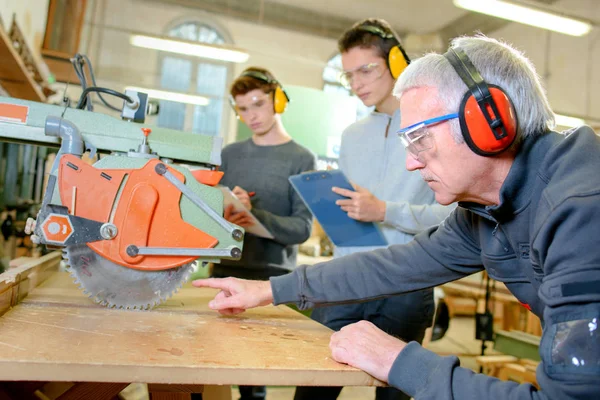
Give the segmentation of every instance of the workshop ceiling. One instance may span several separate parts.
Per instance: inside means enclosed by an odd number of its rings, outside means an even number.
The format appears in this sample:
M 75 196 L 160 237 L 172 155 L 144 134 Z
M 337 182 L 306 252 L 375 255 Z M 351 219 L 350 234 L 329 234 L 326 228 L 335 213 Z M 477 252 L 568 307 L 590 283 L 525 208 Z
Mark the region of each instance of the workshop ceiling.
M 470 13 L 454 6 L 452 0 L 415 0 L 411 1 L 393 0 L 358 1 L 338 0 L 270 0 L 272 2 L 314 11 L 355 21 L 371 16 L 384 18 L 399 31 L 421 34 L 439 30 L 456 19 Z
M 387 19 L 400 35 L 413 34 L 437 34 L 443 42 L 462 34 L 471 34 L 477 30 L 488 34 L 508 23 L 504 20 L 466 11 L 453 5 L 453 0 L 151 0 L 164 3 L 176 4 L 261 24 L 337 39 L 342 32 L 358 20 L 370 17 L 378 17 Z M 528 0 L 546 7 L 558 1 L 556 0 Z

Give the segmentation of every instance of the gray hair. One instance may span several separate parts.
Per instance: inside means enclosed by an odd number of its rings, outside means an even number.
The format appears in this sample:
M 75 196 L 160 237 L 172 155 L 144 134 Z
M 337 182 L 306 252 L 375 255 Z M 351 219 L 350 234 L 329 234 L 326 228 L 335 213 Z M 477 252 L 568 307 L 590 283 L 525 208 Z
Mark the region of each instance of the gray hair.
M 502 88 L 510 98 L 515 108 L 519 124 L 516 143 L 520 143 L 524 137 L 543 134 L 555 126 L 554 115 L 534 66 L 522 53 L 510 45 L 482 35 L 471 37 L 461 37 L 453 39 L 451 46 L 461 48 L 468 56 L 487 83 L 496 85 Z M 403 93 L 411 89 L 421 87 L 436 87 L 439 94 L 439 100 L 449 113 L 458 111 L 467 87 L 444 56 L 439 54 L 430 53 L 412 62 L 400 76 L 395 86 L 393 93 L 399 100 Z M 452 134 L 457 143 L 464 142 L 458 120 L 451 120 Z

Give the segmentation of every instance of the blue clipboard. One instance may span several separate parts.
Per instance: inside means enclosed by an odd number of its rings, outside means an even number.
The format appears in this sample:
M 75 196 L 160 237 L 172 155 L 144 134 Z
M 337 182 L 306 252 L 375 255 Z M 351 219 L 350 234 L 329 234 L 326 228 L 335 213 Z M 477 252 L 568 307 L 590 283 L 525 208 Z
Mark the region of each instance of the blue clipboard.
M 368 246 L 387 246 L 387 242 L 377 225 L 371 222 L 363 222 L 352 219 L 336 204 L 337 200 L 347 198 L 335 193 L 331 190 L 334 186 L 350 190 L 354 190 L 344 174 L 338 170 L 324 171 L 309 172 L 288 177 L 291 184 L 315 217 L 319 222 L 334 245 L 341 247 Z

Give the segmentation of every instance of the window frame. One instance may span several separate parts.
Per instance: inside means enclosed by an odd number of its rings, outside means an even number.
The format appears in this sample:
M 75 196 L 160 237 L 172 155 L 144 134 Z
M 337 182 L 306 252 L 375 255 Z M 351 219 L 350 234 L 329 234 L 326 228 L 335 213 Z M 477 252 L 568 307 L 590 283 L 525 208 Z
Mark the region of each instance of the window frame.
M 176 58 L 190 61 L 192 65 L 190 80 L 190 84 L 188 93 L 222 101 L 222 109 L 219 127 L 219 133 L 215 136 L 226 139 L 229 126 L 229 121 L 227 95 L 228 84 L 232 81 L 234 67 L 230 62 L 214 60 L 185 55 L 159 51 L 157 63 L 158 70 L 156 76 L 156 87 L 165 90 L 169 90 L 162 87 L 161 82 L 163 70 L 163 62 L 166 57 Z M 198 80 L 198 64 L 207 64 L 223 66 L 227 69 L 225 81 L 225 87 L 221 97 L 197 92 Z M 170 34 L 171 31 L 184 24 L 195 24 L 199 26 L 204 26 L 215 31 L 223 41 L 222 45 L 235 45 L 230 35 L 224 27 L 212 19 L 195 16 L 193 17 L 185 17 L 173 20 L 166 27 L 163 34 L 166 37 L 177 39 L 177 37 Z M 194 116 L 194 104 L 185 104 L 185 114 L 183 126 L 183 131 L 188 132 L 193 132 Z M 198 40 L 198 43 L 207 43 L 203 42 Z
M 73 57 L 78 52 L 80 43 L 83 26 L 87 9 L 87 0 L 63 0 L 68 3 L 71 1 L 80 6 L 79 14 L 74 17 L 76 23 L 71 25 L 75 29 L 65 30 L 71 32 L 76 37 L 72 48 L 65 51 L 62 49 L 54 49 L 49 46 L 52 39 L 52 35 L 53 29 L 56 23 L 55 18 L 58 4 L 62 0 L 49 0 L 47 20 L 41 51 L 42 55 L 66 59 Z M 63 23 L 62 26 L 69 26 L 69 23 Z

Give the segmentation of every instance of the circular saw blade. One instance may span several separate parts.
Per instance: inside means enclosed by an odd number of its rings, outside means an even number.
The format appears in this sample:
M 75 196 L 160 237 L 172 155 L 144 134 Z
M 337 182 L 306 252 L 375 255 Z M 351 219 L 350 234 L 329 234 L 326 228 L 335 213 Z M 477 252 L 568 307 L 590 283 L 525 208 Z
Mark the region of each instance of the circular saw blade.
M 151 308 L 172 296 L 189 277 L 193 269 L 192 264 L 186 264 L 176 268 L 160 271 L 145 271 L 128 268 L 112 262 L 97 254 L 85 244 L 66 246 L 63 252 L 63 256 L 69 267 L 70 273 L 88 296 L 96 302 L 108 307 L 145 310 Z

